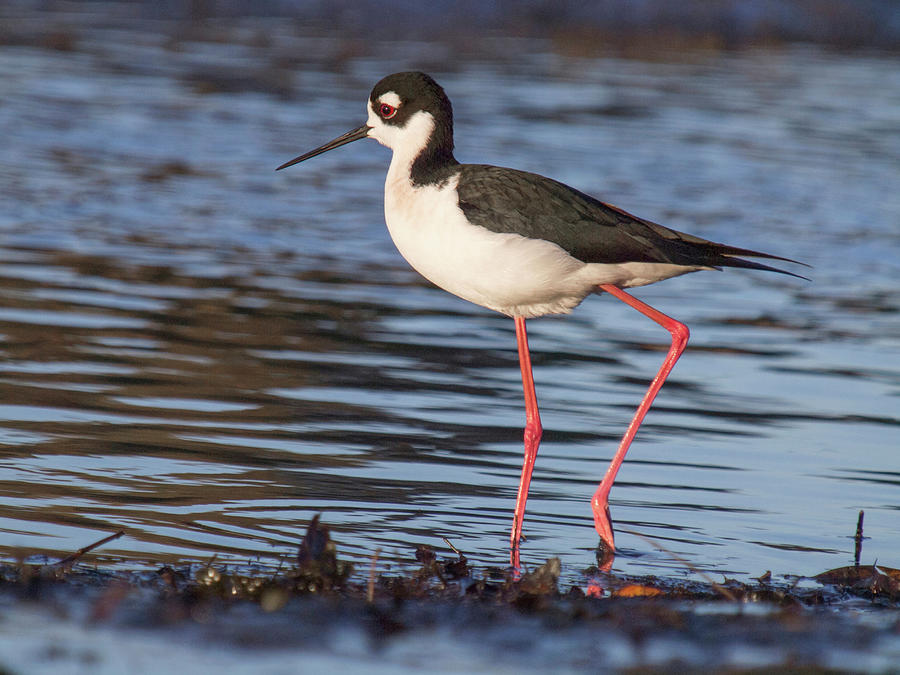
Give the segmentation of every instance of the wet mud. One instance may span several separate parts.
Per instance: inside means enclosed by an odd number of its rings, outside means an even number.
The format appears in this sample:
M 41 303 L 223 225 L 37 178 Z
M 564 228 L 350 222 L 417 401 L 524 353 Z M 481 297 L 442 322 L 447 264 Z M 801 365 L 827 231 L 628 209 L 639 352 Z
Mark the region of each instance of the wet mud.
M 346 661 L 345 640 L 352 639 L 355 659 L 402 672 L 453 654 L 440 672 L 464 666 L 471 673 L 553 669 L 559 672 L 671 672 L 671 668 L 743 673 L 759 668 L 769 672 L 889 672 L 891 660 L 900 650 L 900 570 L 878 565 L 857 565 L 826 571 L 813 578 L 785 577 L 776 582 L 770 572 L 749 583 L 730 579 L 679 582 L 655 576 L 634 577 L 602 572 L 595 567 L 582 570 L 580 584 L 561 583 L 558 557 L 526 570 L 474 566 L 451 542 L 445 552 L 421 545 L 402 569 L 378 571 L 377 551 L 368 567 L 342 560 L 326 526 L 314 517 L 294 556 L 277 570 L 217 564 L 169 566 L 146 572 L 110 572 L 84 563 L 89 547 L 53 564 L 0 566 L 0 603 L 12 617 L 26 607 L 51 613 L 56 619 L 80 624 L 83 631 L 111 630 L 192 644 L 195 659 L 214 649 L 237 649 L 246 665 L 273 652 L 298 660 L 328 655 Z

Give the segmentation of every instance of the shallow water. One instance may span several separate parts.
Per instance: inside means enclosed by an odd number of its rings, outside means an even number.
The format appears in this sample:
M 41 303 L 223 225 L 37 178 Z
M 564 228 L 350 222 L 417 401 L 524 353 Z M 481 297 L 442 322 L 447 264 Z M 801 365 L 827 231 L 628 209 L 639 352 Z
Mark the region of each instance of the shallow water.
M 433 46 L 409 44 L 331 63 L 341 44 L 273 31 L 265 43 L 173 40 L 162 32 L 82 31 L 74 51 L 0 46 L 0 123 L 6 142 L 0 161 L 0 334 L 0 555 L 11 559 L 22 551 L 58 557 L 122 527 L 128 534 L 100 551 L 99 560 L 132 568 L 177 560 L 276 561 L 292 552 L 312 514 L 321 512 L 346 556 L 363 562 L 380 547 L 382 565 L 409 559 L 415 543 L 442 547 L 445 536 L 478 563 L 502 565 L 521 460 L 522 401 L 512 322 L 436 290 L 410 270 L 394 249 L 383 225 L 381 192 L 389 154 L 374 143 L 359 143 L 276 175 L 274 166 L 360 123 L 371 83 L 396 69 L 428 66 L 456 105 L 458 158 L 538 170 L 650 219 L 708 238 L 809 262 L 812 282 L 754 272 L 700 273 L 638 291 L 638 296 L 690 325 L 693 340 L 646 421 L 611 494 L 621 573 L 687 574 L 685 564 L 633 533 L 651 537 L 696 569 L 736 576 L 818 572 L 850 561 L 857 511 L 866 510 L 865 560 L 900 561 L 900 398 L 900 163 L 900 71 L 894 58 L 798 48 L 695 56 L 666 63 L 556 56 L 541 41 L 509 41 L 522 60 L 458 61 L 451 72 L 434 67 Z M 529 323 L 545 432 L 526 516 L 523 559 L 528 565 L 558 554 L 569 570 L 590 565 L 596 543 L 588 500 L 665 349 L 667 334 L 612 298 L 595 296 L 569 317 Z

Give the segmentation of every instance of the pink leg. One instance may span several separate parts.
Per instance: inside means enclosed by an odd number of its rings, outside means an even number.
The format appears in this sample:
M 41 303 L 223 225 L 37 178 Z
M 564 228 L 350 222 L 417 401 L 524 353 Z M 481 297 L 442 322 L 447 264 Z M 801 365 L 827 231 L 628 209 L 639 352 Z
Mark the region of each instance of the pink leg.
M 607 470 L 592 499 L 592 507 L 596 530 L 600 536 L 602 544 L 607 547 L 610 554 L 615 551 L 613 531 L 608 505 L 608 496 L 620 466 L 637 431 L 657 394 L 686 346 L 689 336 L 689 330 L 685 325 L 638 300 L 617 287 L 610 285 L 601 285 L 600 288 L 633 307 L 668 330 L 672 336 L 671 346 L 663 363 L 640 404 Z
M 524 432 L 524 458 L 514 514 L 514 518 L 510 541 L 511 549 L 511 566 L 519 568 L 519 543 L 530 482 L 537 453 L 542 434 L 542 429 L 534 386 L 531 362 L 524 318 L 516 317 L 515 323 L 518 349 L 526 409 L 526 424 Z

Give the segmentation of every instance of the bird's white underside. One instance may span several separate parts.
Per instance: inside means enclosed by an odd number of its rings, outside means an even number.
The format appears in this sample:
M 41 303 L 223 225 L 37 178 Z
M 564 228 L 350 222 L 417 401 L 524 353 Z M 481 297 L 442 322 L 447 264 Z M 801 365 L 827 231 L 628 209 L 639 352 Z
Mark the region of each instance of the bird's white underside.
M 640 286 L 705 268 L 659 263 L 632 263 L 612 264 L 582 263 L 554 243 L 510 233 L 497 233 L 469 223 L 459 205 L 456 192 L 457 176 L 440 185 L 414 186 L 410 176 L 412 162 L 426 144 L 434 128 L 433 116 L 423 111 L 415 113 L 403 127 L 385 124 L 368 104 L 369 136 L 394 151 L 385 185 L 385 216 L 387 227 L 398 250 L 414 269 L 437 286 L 466 300 L 507 315 L 527 318 L 550 314 L 568 313 L 601 284 L 629 287 Z M 388 92 L 377 100 L 397 107 L 400 101 L 395 92 Z

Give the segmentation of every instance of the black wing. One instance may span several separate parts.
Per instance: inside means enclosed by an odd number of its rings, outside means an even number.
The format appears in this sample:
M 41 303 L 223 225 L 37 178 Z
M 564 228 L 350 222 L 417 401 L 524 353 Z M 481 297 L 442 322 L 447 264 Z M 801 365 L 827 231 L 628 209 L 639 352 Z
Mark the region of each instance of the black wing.
M 461 165 L 457 188 L 460 206 L 471 223 L 497 233 L 516 233 L 528 237 L 553 242 L 582 262 L 612 264 L 630 262 L 665 263 L 689 266 L 721 267 L 726 266 L 772 271 L 803 278 L 790 272 L 733 256 L 745 256 L 795 262 L 787 258 L 712 242 L 637 217 L 554 180 L 532 173 L 486 165 Z

